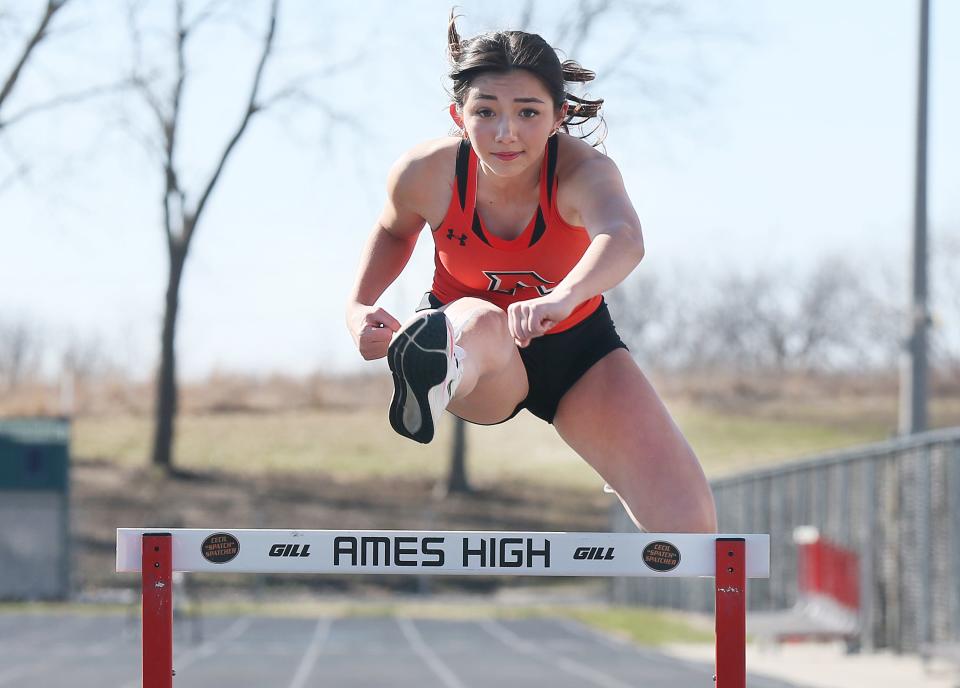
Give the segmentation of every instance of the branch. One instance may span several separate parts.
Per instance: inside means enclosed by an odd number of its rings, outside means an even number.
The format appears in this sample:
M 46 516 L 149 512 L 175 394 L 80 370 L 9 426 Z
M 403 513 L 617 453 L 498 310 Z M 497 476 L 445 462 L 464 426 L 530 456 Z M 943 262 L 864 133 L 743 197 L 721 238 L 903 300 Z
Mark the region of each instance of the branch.
M 178 0 L 176 11 L 176 41 L 178 56 L 178 79 L 173 89 L 171 111 L 167 113 L 163 103 L 151 87 L 151 78 L 141 71 L 143 38 L 137 19 L 138 3 L 132 2 L 128 5 L 127 22 L 132 39 L 133 57 L 133 67 L 131 71 L 130 82 L 138 92 L 154 117 L 161 136 L 162 145 L 157 148 L 147 136 L 139 137 L 149 153 L 158 152 L 164 171 L 164 190 L 163 194 L 164 226 L 169 247 L 172 251 L 174 242 L 172 199 L 179 198 L 181 213 L 184 206 L 184 194 L 180 186 L 174 163 L 176 132 L 181 92 L 185 78 L 183 47 L 188 32 L 183 28 L 183 0 Z
M 125 81 L 113 84 L 95 86 L 79 91 L 58 96 L 49 100 L 40 102 L 26 107 L 8 119 L 0 120 L 0 131 L 13 126 L 27 117 L 40 112 L 52 110 L 64 106 L 86 101 L 102 95 L 124 90 L 129 86 Z
M 130 82 L 141 95 L 149 108 L 156 118 L 161 132 L 165 130 L 166 120 L 162 104 L 150 87 L 150 78 L 140 70 L 143 62 L 142 49 L 144 41 L 137 20 L 137 6 L 135 2 L 131 2 L 128 6 L 127 19 L 128 28 L 132 38 L 133 60 L 133 66 L 130 73 Z
M 521 15 L 518 26 L 518 29 L 522 31 L 530 31 L 529 27 L 532 25 L 532 21 L 534 9 L 534 0 L 526 0 Z
M 198 12 L 198 14 L 186 25 L 185 30 L 187 34 L 191 33 L 214 15 L 218 9 L 218 5 L 224 5 L 226 0 L 210 0 L 206 6 Z
M 140 69 L 143 59 L 141 50 L 143 42 L 142 34 L 137 21 L 138 3 L 134 0 L 130 0 L 127 9 L 127 24 L 132 39 L 133 57 L 133 69 L 131 70 L 134 75 L 139 74 Z
M 565 54 L 576 57 L 582 44 L 592 29 L 597 18 L 601 17 L 611 9 L 611 0 L 597 0 L 593 3 L 589 0 L 579 0 L 578 7 L 569 23 L 564 23 L 560 26 L 556 41 L 557 45 L 563 46 Z M 576 34 L 574 38 L 567 38 L 572 32 Z
M 30 170 L 26 163 L 21 162 L 11 173 L 6 179 L 0 179 L 0 197 L 13 185 L 16 180 L 21 178 Z
M 138 128 L 135 122 L 124 114 L 121 114 L 117 120 L 117 127 L 122 127 L 139 143 L 150 158 L 158 161 L 161 166 L 164 164 L 165 154 L 163 149 L 150 134 Z
M 131 83 L 143 98 L 149 110 L 153 113 L 160 131 L 164 132 L 167 126 L 167 118 L 163 110 L 163 105 L 151 89 L 147 78 L 142 75 L 134 73 L 130 78 Z
M 571 55 L 578 55 L 582 45 L 588 37 L 597 19 L 605 14 L 610 8 L 610 0 L 599 0 L 594 4 L 590 4 L 589 0 L 580 0 L 580 16 L 575 27 L 576 33 L 575 37 L 570 44 L 568 50 Z
M 361 63 L 363 56 L 362 52 L 357 52 L 355 55 L 325 67 L 322 74 L 318 72 L 302 74 L 292 79 L 283 87 L 279 89 L 270 96 L 261 100 L 259 106 L 260 111 L 266 110 L 285 100 L 298 100 L 312 104 L 316 102 L 316 98 L 305 91 L 305 86 L 308 82 L 323 78 L 330 78 L 339 74 L 345 72 Z
M 356 136 L 367 137 L 374 136 L 375 132 L 369 129 L 349 111 L 338 110 L 324 100 L 309 92 L 300 90 L 295 90 L 286 94 L 285 100 L 293 101 L 310 106 L 321 112 L 327 120 L 337 125 L 341 125 L 353 131 Z M 332 133 L 329 128 L 323 138 L 323 145 L 330 147 Z
M 18 181 L 30 185 L 29 175 L 31 168 L 29 163 L 26 158 L 17 151 L 10 138 L 2 138 L 0 141 L 5 157 L 12 161 L 12 167 L 14 168 L 7 177 L 0 182 L 0 196 L 4 193 Z
M 186 76 L 185 45 L 190 32 L 184 23 L 184 0 L 177 0 L 176 13 L 177 78 L 172 92 L 170 117 L 166 117 L 157 102 L 154 110 L 159 115 L 164 142 L 164 155 L 165 185 L 163 201 L 165 228 L 169 247 L 172 252 L 176 238 L 184 245 L 189 239 L 187 223 L 183 221 L 180 236 L 175 238 L 172 225 L 173 213 L 171 206 L 171 199 L 177 199 L 179 203 L 179 216 L 184 220 L 185 195 L 180 187 L 175 164 L 175 145 L 183 92 Z
M 230 155 L 242 136 L 250 120 L 261 108 L 257 101 L 264 70 L 272 50 L 276 27 L 279 0 L 272 0 L 268 28 L 264 41 L 263 48 L 254 78 L 244 117 L 223 152 L 219 162 L 204 191 L 190 219 L 185 228 L 185 243 L 189 243 L 196 221 L 201 215 Z
M 69 0 L 48 0 L 44 13 L 34 33 L 27 42 L 19 59 L 0 91 L 0 109 L 7 98 L 12 92 L 23 68 L 33 51 L 45 37 L 49 25 L 55 15 Z

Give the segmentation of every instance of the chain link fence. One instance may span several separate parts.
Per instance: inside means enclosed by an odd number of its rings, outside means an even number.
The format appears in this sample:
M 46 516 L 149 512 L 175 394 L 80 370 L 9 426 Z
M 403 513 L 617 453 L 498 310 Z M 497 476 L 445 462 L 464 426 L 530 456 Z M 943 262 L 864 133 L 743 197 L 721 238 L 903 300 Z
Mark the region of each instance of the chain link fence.
M 789 608 L 797 601 L 797 556 L 792 534 L 796 526 L 815 525 L 825 537 L 860 554 L 860 647 L 866 651 L 887 648 L 902 652 L 916 651 L 926 644 L 960 640 L 960 427 L 810 458 L 712 481 L 721 532 L 771 534 L 771 579 L 750 581 L 747 602 L 750 610 L 780 610 Z M 622 579 L 613 582 L 613 598 L 621 603 L 713 612 L 714 593 L 711 579 L 689 580 Z M 618 531 L 633 530 L 632 524 L 618 503 L 612 513 L 612 527 Z

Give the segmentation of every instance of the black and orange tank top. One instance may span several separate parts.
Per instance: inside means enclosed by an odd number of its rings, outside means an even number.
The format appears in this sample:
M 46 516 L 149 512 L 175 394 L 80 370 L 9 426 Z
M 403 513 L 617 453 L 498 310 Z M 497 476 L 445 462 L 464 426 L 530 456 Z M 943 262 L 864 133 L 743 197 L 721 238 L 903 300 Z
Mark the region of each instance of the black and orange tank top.
M 478 158 L 466 138 L 461 142 L 458 150 L 454 186 L 450 204 L 442 222 L 432 233 L 435 245 L 435 273 L 431 292 L 444 304 L 459 298 L 470 296 L 486 300 L 505 310 L 512 303 L 548 294 L 574 267 L 591 243 L 586 228 L 571 226 L 563 220 L 556 209 L 558 140 L 555 135 L 548 139 L 540 175 L 540 200 L 536 211 L 522 233 L 513 240 L 505 240 L 488 231 L 476 208 Z M 597 295 L 576 306 L 569 316 L 550 330 L 548 334 L 564 331 L 585 319 L 599 307 L 603 297 Z

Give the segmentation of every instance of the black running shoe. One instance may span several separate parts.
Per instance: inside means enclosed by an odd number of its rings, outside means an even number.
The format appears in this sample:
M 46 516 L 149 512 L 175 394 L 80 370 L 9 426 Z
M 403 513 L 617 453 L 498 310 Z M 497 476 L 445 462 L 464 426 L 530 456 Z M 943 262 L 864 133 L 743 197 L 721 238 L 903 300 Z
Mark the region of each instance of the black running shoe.
M 452 397 L 460 378 L 460 366 L 451 323 L 442 311 L 432 310 L 420 313 L 402 327 L 394 336 L 388 350 L 388 363 L 393 375 L 395 389 L 389 412 L 390 423 L 397 433 L 422 443 L 428 443 L 433 439 L 437 421 Z

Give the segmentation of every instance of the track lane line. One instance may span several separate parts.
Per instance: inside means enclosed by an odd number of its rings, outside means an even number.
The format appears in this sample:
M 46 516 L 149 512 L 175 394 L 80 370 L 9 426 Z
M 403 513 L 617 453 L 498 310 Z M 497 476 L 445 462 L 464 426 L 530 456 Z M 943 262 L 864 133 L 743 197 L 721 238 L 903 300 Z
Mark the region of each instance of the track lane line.
M 7 685 L 12 681 L 34 673 L 38 673 L 43 671 L 66 663 L 71 657 L 46 656 L 41 660 L 0 671 L 0 686 Z M 96 617 L 84 617 L 74 628 L 69 628 L 70 624 L 60 623 L 55 630 L 57 636 L 69 636 L 79 630 L 91 625 L 96 621 Z M 102 646 L 115 644 L 123 640 L 122 632 L 120 636 L 91 645 L 89 649 L 99 651 Z M 30 642 L 41 642 L 42 638 L 39 638 L 35 641 L 31 640 Z M 67 617 L 71 621 L 74 617 Z M 36 630 L 31 628 L 31 633 Z
M 567 673 L 578 677 L 600 688 L 634 688 L 612 676 L 580 662 L 551 652 L 543 646 L 525 639 L 519 636 L 501 624 L 491 619 L 476 622 L 481 628 L 511 649 L 517 652 L 530 655 L 542 663 L 559 668 Z
M 311 640 L 307 647 L 296 672 L 288 688 L 303 688 L 313 670 L 322 648 L 328 638 L 333 621 L 328 618 L 319 618 Z
M 394 617 L 402 632 L 414 651 L 441 680 L 445 688 L 468 688 L 425 642 L 411 620 L 404 618 Z
M 206 641 L 197 646 L 179 654 L 175 654 L 173 660 L 174 672 L 180 672 L 198 661 L 209 657 L 217 653 L 221 645 L 236 639 L 249 629 L 253 619 L 245 617 L 236 620 L 222 633 L 212 640 Z M 138 688 L 141 684 L 141 677 L 123 684 L 123 688 Z

